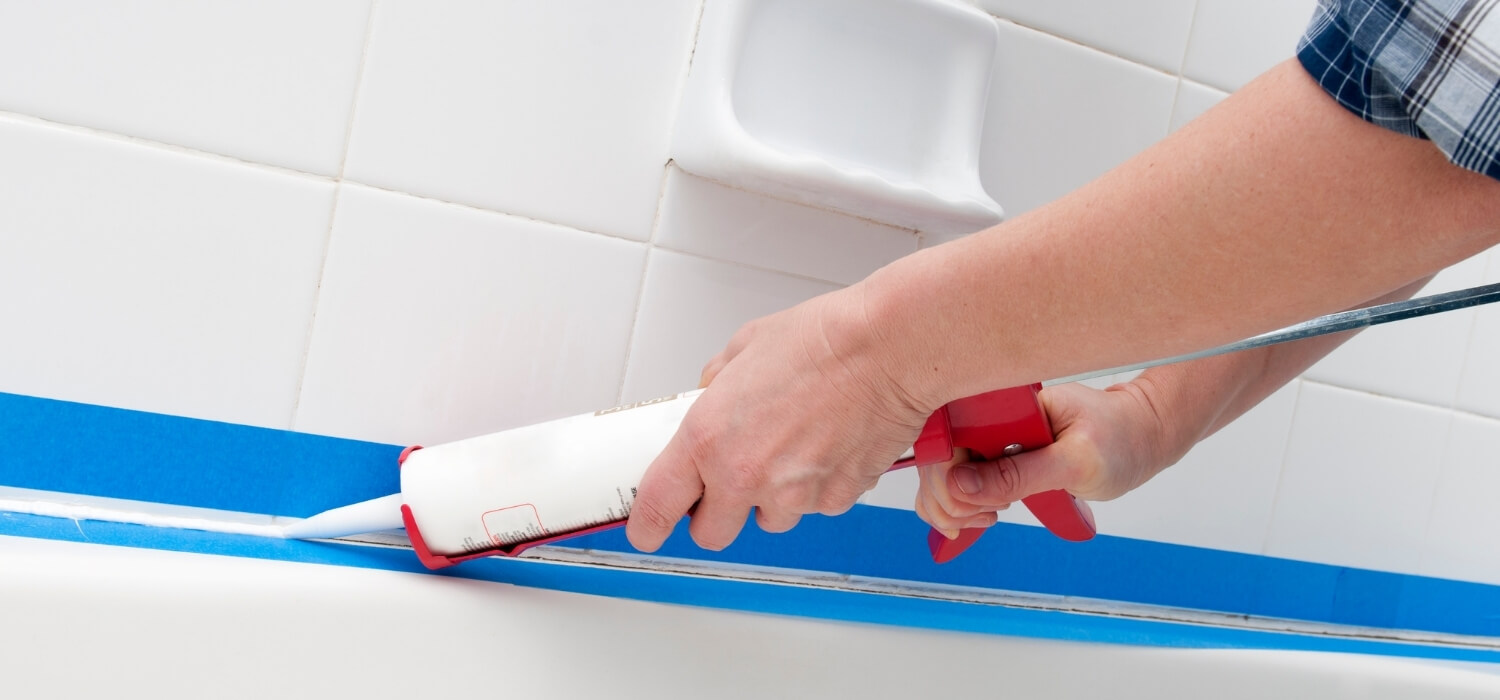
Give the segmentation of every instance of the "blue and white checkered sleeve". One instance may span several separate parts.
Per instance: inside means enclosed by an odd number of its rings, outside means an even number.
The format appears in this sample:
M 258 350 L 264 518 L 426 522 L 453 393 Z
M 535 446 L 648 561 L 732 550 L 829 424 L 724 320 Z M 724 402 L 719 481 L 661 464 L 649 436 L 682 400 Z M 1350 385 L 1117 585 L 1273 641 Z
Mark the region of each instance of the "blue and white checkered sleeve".
M 1500 14 L 1491 12 L 1500 0 L 1322 0 L 1297 51 L 1299 62 L 1335 100 L 1363 119 L 1404 134 L 1430 139 L 1456 165 L 1500 179 Z

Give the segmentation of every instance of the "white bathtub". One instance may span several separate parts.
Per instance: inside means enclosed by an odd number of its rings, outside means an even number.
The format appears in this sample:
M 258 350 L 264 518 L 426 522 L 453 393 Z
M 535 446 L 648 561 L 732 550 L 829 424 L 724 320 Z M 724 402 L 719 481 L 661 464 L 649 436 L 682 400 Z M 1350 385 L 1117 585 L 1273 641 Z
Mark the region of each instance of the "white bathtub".
M 634 698 L 812 697 L 1219 698 L 1500 698 L 1500 675 L 1488 666 L 1342 653 L 1156 647 L 1068 642 L 839 622 L 636 601 L 421 574 L 0 536 L 0 697 L 299 698 L 417 697 Z

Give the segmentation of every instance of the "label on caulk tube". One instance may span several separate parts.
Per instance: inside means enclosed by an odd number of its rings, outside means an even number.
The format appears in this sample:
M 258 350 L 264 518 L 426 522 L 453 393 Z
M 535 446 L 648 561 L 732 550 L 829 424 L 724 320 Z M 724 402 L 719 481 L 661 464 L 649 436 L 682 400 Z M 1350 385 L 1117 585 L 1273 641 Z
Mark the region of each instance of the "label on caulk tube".
M 401 468 L 402 500 L 409 507 L 427 545 L 435 554 L 452 556 L 509 546 L 625 520 L 631 511 L 642 476 L 674 434 L 700 390 L 641 402 L 412 451 Z

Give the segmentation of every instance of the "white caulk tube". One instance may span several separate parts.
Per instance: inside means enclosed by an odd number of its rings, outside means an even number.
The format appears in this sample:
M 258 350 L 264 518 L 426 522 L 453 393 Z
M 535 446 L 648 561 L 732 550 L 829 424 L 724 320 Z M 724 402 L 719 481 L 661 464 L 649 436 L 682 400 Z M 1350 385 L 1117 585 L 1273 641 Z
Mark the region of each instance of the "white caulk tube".
M 401 493 L 327 511 L 283 528 L 284 537 L 305 539 L 337 537 L 403 527 L 402 505 L 409 509 L 416 532 L 407 529 L 415 547 L 428 549 L 423 563 L 442 565 L 436 558 L 458 557 L 481 552 L 514 551 L 517 546 L 623 521 L 628 517 L 639 484 L 648 467 L 669 442 L 700 390 L 410 451 L 401 466 Z
M 657 455 L 664 450 L 700 391 L 694 391 L 421 449 L 410 453 L 401 467 L 401 497 L 431 554 L 448 557 L 499 549 L 622 521 L 628 517 L 641 479 Z

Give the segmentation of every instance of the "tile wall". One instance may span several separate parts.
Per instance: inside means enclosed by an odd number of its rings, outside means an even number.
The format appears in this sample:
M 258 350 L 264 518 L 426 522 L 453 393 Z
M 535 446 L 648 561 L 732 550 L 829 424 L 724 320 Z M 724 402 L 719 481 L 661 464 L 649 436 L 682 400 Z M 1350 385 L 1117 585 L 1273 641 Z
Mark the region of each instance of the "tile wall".
M 721 186 L 674 169 L 667 154 L 677 96 L 692 54 L 701 4 L 695 0 L 522 2 L 379 0 L 189 4 L 145 0 L 105 11 L 84 2 L 0 3 L 0 106 L 0 295 L 0 323 L 13 331 L 0 346 L 0 390 L 392 443 L 437 442 L 686 389 L 740 323 L 857 280 L 891 260 L 943 239 Z M 1187 544 L 1500 583 L 1489 498 L 1500 484 L 1500 309 L 1481 309 L 1382 329 L 1355 340 L 1135 494 L 1097 507 L 1103 532 Z M 982 156 L 983 183 L 1012 216 L 1060 196 L 1155 142 L 1290 53 L 1314 1 L 1146 0 L 1137 3 L 977 0 L 1001 28 Z M 1486 254 L 1439 275 L 1432 290 L 1500 280 L 1500 256 Z M 896 477 L 868 497 L 873 504 L 909 507 L 912 480 Z

